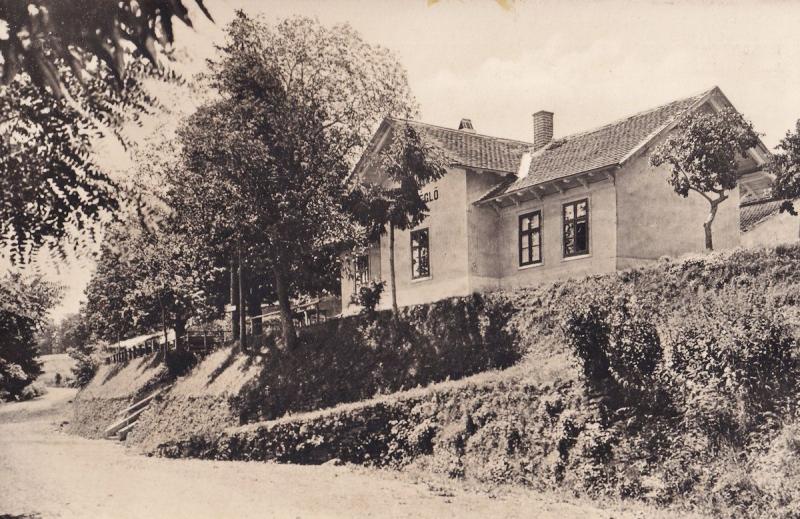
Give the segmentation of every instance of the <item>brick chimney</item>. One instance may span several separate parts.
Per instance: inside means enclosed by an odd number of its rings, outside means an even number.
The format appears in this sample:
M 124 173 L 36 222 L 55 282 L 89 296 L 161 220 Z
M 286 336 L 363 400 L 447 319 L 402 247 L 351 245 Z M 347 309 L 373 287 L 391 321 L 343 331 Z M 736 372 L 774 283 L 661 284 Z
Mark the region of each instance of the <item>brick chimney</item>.
M 472 123 L 471 119 L 466 118 L 462 118 L 458 126 L 458 130 L 468 133 L 476 133 Z
M 553 112 L 541 110 L 533 114 L 533 147 L 534 151 L 538 151 L 550 142 L 553 137 Z

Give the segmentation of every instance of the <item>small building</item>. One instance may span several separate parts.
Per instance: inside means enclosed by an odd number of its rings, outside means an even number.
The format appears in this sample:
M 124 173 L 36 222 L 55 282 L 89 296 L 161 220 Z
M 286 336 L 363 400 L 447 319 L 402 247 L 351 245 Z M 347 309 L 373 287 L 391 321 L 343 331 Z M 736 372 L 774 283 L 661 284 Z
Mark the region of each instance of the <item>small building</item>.
M 524 142 L 478 134 L 466 118 L 454 129 L 398 119 L 384 119 L 364 154 L 378 154 L 391 140 L 392 130 L 408 123 L 446 152 L 452 161 L 445 177 L 422 188 L 430 215 L 415 230 L 395 232 L 395 266 L 398 304 L 402 306 L 429 302 L 451 296 L 534 285 L 545 281 L 617 271 L 670 256 L 705 250 L 702 224 L 709 211 L 708 201 L 693 192 L 685 199 L 676 194 L 666 180 L 669 173 L 666 167 L 655 168 L 649 165 L 649 153 L 678 123 L 683 115 L 696 110 L 719 110 L 732 105 L 718 87 L 648 110 L 588 131 L 553 139 L 554 114 L 543 110 L 533 114 L 533 142 Z M 361 285 L 373 280 L 389 280 L 389 241 L 385 235 L 363 256 L 354 258 L 342 273 L 342 300 L 346 313 L 357 309 L 346 304 Z M 734 190 L 720 207 L 713 226 L 715 249 L 739 246 L 739 190 Z M 740 172 L 756 181 L 763 177 L 762 167 L 769 153 L 762 144 L 740 159 Z M 361 160 L 355 172 L 362 182 L 385 184 L 388 178 L 370 165 L 376 161 Z M 379 307 L 389 307 L 391 299 L 388 281 Z
M 740 217 L 741 239 L 741 244 L 746 247 L 772 246 L 784 243 L 791 243 L 800 239 L 800 218 L 785 211 L 779 212 L 783 201 L 767 197 L 759 199 L 744 200 L 741 205 Z M 800 199 L 794 201 L 795 208 L 800 208 Z

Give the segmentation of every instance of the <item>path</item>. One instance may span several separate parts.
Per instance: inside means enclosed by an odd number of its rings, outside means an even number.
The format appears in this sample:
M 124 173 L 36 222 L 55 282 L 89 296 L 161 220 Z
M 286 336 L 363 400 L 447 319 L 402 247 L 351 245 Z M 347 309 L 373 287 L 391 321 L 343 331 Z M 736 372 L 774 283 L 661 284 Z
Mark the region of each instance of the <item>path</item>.
M 85 518 L 125 519 L 130 518 L 342 518 L 346 517 L 415 518 L 445 518 L 528 517 L 546 519 L 630 518 L 647 516 L 643 512 L 611 513 L 586 504 L 572 504 L 531 492 L 515 491 L 494 497 L 455 486 L 445 491 L 388 472 L 349 467 L 280 465 L 267 463 L 221 462 L 194 460 L 168 460 L 138 456 L 117 442 L 78 438 L 58 431 L 75 390 L 52 388 L 44 398 L 31 402 L 0 405 L 0 517 Z

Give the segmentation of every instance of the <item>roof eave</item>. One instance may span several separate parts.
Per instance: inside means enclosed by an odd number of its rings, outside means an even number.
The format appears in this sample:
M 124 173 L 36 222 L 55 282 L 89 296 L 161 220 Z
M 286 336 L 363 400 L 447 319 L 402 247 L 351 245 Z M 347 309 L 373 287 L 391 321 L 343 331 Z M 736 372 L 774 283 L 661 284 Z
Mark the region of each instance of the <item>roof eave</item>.
M 474 205 L 483 205 L 493 203 L 501 203 L 506 200 L 511 200 L 518 204 L 526 193 L 532 193 L 535 199 L 541 199 L 556 193 L 562 194 L 570 189 L 581 187 L 588 188 L 589 184 L 594 184 L 604 180 L 616 181 L 616 171 L 620 168 L 620 164 L 609 164 L 588 170 L 557 178 L 539 182 L 510 191 L 506 191 L 490 198 L 476 201 Z M 550 187 L 554 187 L 556 192 L 548 192 Z

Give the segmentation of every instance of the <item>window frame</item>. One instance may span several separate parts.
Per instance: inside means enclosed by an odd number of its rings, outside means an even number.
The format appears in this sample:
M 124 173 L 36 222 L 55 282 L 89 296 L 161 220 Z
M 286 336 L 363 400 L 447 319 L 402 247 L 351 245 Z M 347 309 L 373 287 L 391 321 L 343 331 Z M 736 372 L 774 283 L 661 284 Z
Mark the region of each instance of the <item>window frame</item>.
M 589 197 L 587 197 L 562 203 L 561 215 L 562 219 L 562 223 L 561 227 L 562 233 L 562 258 L 567 259 L 581 257 L 590 255 L 591 251 L 590 228 L 591 230 Z M 574 234 L 577 237 L 577 224 L 581 222 L 585 223 L 586 229 L 585 250 L 576 250 L 570 254 L 567 250 L 567 208 L 572 206 L 572 224 L 575 229 Z M 577 208 L 582 203 L 586 205 L 585 215 L 579 220 L 577 214 Z M 576 247 L 578 241 L 575 239 Z
M 409 243 L 410 247 L 410 258 L 411 280 L 414 281 L 429 279 L 431 276 L 430 228 L 425 226 L 424 228 L 416 229 L 410 232 L 410 239 Z M 427 256 L 427 272 L 423 275 L 415 276 L 415 252 L 421 251 L 423 247 L 414 245 L 415 240 L 414 236 L 420 233 L 425 233 L 427 239 L 425 248 Z
M 541 209 L 530 211 L 518 215 L 517 235 L 518 237 L 518 266 L 521 268 L 535 265 L 539 265 L 543 263 L 543 241 L 542 237 L 543 231 L 543 218 Z M 523 262 L 523 236 L 528 235 L 528 245 L 527 249 L 530 254 L 529 258 L 532 258 L 532 254 L 533 248 L 531 239 L 534 234 L 538 234 L 538 259 Z M 522 221 L 526 218 L 531 221 L 533 216 L 538 216 L 538 225 L 535 229 L 531 228 L 529 223 L 528 229 L 522 230 Z

